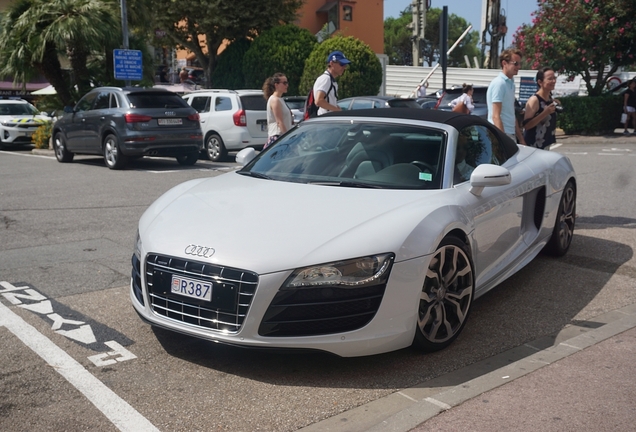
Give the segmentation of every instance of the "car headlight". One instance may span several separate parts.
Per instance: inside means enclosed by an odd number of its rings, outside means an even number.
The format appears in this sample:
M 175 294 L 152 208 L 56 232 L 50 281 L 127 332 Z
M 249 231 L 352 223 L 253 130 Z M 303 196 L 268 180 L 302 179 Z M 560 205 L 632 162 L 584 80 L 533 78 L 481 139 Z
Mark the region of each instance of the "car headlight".
M 393 254 L 388 253 L 323 264 L 297 269 L 293 272 L 283 285 L 282 289 L 308 288 L 321 286 L 358 287 L 369 285 L 374 285 L 385 282 L 388 277 L 394 258 Z
M 142 244 L 139 232 L 137 229 L 136 239 L 134 249 L 134 255 L 136 256 L 139 261 L 141 261 L 141 246 Z
M 9 127 L 15 127 L 16 125 L 16 123 L 8 122 L 4 122 L 0 123 L 2 126 Z

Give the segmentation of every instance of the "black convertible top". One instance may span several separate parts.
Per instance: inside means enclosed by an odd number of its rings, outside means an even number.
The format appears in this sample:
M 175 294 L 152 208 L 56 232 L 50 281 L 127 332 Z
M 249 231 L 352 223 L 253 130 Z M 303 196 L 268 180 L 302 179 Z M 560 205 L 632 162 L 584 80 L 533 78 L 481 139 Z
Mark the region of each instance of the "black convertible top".
M 409 108 L 392 108 L 388 109 L 371 109 L 349 110 L 334 112 L 330 112 L 320 116 L 320 118 L 337 117 L 356 117 L 374 119 L 384 118 L 427 121 L 446 124 L 451 126 L 459 131 L 468 126 L 475 125 L 483 126 L 491 130 L 500 140 L 503 144 L 508 157 L 510 157 L 518 151 L 518 146 L 511 138 L 496 127 L 487 121 L 478 116 L 457 113 L 449 111 Z

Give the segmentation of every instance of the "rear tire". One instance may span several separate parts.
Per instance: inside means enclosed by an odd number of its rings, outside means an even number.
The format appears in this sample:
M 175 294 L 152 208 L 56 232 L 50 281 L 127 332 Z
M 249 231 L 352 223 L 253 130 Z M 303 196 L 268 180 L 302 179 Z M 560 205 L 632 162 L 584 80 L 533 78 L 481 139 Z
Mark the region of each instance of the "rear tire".
M 127 159 L 121 152 L 117 137 L 112 134 L 108 134 L 104 140 L 103 145 L 103 152 L 104 160 L 106 165 L 109 169 L 118 170 L 124 168 L 127 162 Z
M 544 252 L 550 255 L 558 257 L 565 255 L 569 249 L 573 237 L 576 215 L 576 189 L 572 180 L 570 180 L 563 190 L 560 202 L 553 232 L 551 238 L 544 248 Z
M 181 155 L 176 157 L 177 162 L 181 165 L 187 166 L 191 166 L 195 164 L 198 160 L 199 154 L 199 152 L 194 152 L 196 153 L 192 153 L 185 155 Z
M 416 333 L 413 344 L 415 348 L 427 352 L 437 351 L 447 347 L 456 339 L 465 326 L 470 310 L 474 294 L 474 272 L 469 250 L 467 245 L 456 237 L 450 236 L 442 240 L 430 261 L 422 289 L 419 301 Z
M 75 154 L 67 150 L 65 140 L 61 132 L 57 132 L 54 137 L 53 144 L 55 155 L 58 162 L 65 163 L 72 162 Z
M 204 149 L 206 158 L 214 162 L 218 162 L 224 159 L 227 155 L 227 151 L 224 145 L 223 141 L 219 135 L 215 133 L 212 133 L 206 137 Z

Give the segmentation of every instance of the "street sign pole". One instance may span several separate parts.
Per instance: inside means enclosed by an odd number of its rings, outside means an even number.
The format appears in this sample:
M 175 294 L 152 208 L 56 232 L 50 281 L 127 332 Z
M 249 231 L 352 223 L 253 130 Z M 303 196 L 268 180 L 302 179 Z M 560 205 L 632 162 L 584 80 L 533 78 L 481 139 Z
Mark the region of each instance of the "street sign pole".
M 126 0 L 120 0 L 121 8 L 121 21 L 123 40 L 123 50 L 129 50 L 129 39 L 127 21 L 127 9 Z M 131 80 L 125 80 L 125 86 L 131 86 Z

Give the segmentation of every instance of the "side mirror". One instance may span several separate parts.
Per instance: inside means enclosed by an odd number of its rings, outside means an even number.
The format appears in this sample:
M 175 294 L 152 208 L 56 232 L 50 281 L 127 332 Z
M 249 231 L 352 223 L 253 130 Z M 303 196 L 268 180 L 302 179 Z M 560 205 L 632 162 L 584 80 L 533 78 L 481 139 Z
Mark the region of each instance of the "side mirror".
M 489 164 L 481 164 L 471 173 L 470 182 L 471 187 L 470 192 L 476 196 L 480 196 L 484 187 L 490 187 L 506 185 L 510 184 L 511 180 L 511 175 L 509 170 L 501 166 Z
M 64 109 L 64 113 L 73 113 L 74 111 L 72 106 L 65 106 Z
M 244 166 L 246 165 L 253 160 L 256 156 L 256 152 L 254 148 L 248 147 L 238 152 L 236 156 L 235 161 L 240 165 Z

